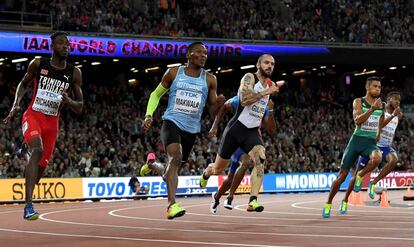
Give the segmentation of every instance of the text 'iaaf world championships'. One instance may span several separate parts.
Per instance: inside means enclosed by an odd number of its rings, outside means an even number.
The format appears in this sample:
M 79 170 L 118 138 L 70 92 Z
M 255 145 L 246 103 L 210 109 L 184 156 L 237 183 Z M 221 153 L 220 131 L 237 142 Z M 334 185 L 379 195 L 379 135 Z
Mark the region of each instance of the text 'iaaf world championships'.
M 75 55 L 82 55 L 115 56 L 148 57 L 184 57 L 186 53 L 189 43 L 160 41 L 147 41 L 111 39 L 89 39 L 69 38 L 70 42 L 70 51 Z M 211 57 L 237 57 L 242 56 L 242 47 L 217 44 L 206 45 L 207 51 L 207 55 Z M 24 37 L 23 48 L 25 51 L 38 52 L 51 51 L 51 42 L 49 38 L 35 37 Z

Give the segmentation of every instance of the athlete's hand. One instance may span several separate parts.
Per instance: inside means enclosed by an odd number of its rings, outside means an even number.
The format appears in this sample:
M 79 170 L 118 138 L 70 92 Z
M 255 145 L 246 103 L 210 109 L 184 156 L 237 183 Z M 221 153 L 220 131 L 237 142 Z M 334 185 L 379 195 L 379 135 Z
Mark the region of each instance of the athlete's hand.
M 145 120 L 143 122 L 142 127 L 145 133 L 146 132 L 147 132 L 151 126 L 153 121 L 153 120 L 151 116 L 146 116 Z
M 217 135 L 217 128 L 213 127 L 212 127 L 209 132 L 209 137 L 216 137 Z
M 72 101 L 72 100 L 65 91 L 64 93 L 63 91 L 62 96 L 62 103 L 70 105 Z
M 19 106 L 13 106 L 9 113 L 7 117 L 3 119 L 3 123 L 6 124 L 7 124 L 21 111 L 21 107 Z
M 224 106 L 224 104 L 226 100 L 225 96 L 222 94 L 221 94 L 217 96 L 216 100 L 217 108 L 220 108 L 223 104 Z
M 267 94 L 270 95 L 274 93 L 280 92 L 279 91 L 279 87 L 274 83 L 273 82 L 272 86 L 267 89 Z
M 372 106 L 373 110 L 377 110 L 381 108 L 382 102 L 381 98 L 377 98 L 374 102 L 374 104 Z
M 393 114 L 395 116 L 400 117 L 401 113 L 400 107 L 398 107 L 394 109 Z

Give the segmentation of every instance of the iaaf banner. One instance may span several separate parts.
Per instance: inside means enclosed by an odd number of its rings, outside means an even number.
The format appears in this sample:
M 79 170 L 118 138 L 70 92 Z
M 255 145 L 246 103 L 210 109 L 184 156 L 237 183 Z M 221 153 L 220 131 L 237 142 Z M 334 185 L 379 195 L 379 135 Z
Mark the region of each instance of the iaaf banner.
M 161 40 L 155 40 L 132 38 L 115 38 L 69 35 L 70 45 L 70 53 L 74 55 L 112 57 L 138 57 L 161 58 L 183 58 L 191 41 Z M 207 49 L 208 56 L 218 58 L 257 57 L 262 54 L 267 53 L 274 55 L 327 55 L 331 54 L 330 50 L 326 47 L 310 46 L 299 46 L 261 45 L 252 44 L 203 42 Z M 0 51 L 7 52 L 32 53 L 51 53 L 51 42 L 49 35 L 43 34 L 0 32 Z
M 411 185 L 414 184 L 414 173 L 398 172 L 392 172 L 382 179 L 376 184 L 377 187 L 390 188 L 397 188 L 406 187 Z M 369 181 L 374 179 L 374 178 L 378 176 L 379 173 L 369 173 L 371 174 L 367 174 L 364 178 L 363 185 L 364 187 L 368 187 L 368 185 Z

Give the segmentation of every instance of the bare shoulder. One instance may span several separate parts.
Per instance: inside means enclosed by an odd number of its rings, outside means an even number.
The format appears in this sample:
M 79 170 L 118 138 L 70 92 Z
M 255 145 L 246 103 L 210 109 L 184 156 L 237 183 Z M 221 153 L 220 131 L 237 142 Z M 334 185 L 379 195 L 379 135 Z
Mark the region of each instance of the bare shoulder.
M 209 72 L 206 72 L 206 80 L 209 85 L 213 84 L 217 84 L 217 79 L 215 75 Z

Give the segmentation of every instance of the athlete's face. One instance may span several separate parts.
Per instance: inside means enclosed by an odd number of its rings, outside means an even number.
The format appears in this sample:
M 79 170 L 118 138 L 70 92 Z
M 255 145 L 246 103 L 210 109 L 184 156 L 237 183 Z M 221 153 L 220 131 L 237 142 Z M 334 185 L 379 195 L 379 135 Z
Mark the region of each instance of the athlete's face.
M 275 65 L 275 61 L 273 57 L 269 55 L 264 55 L 261 59 L 256 65 L 257 68 L 262 75 L 266 77 L 270 77 L 272 75 Z
M 187 60 L 188 58 L 189 62 L 199 67 L 203 68 L 205 65 L 207 58 L 207 50 L 205 46 L 200 44 L 201 45 L 196 45 L 187 55 Z
M 373 80 L 372 82 L 371 80 L 371 84 L 367 84 L 366 87 L 367 93 L 373 97 L 374 98 L 376 98 L 380 96 L 381 90 L 381 82 L 377 80 Z
M 66 58 L 68 57 L 69 53 L 69 49 L 70 43 L 68 39 L 65 35 L 58 35 L 54 40 L 53 45 L 52 43 L 53 52 L 61 57 Z
M 393 109 L 398 108 L 400 106 L 401 96 L 399 95 L 395 95 L 393 96 L 388 99 L 390 104 Z

